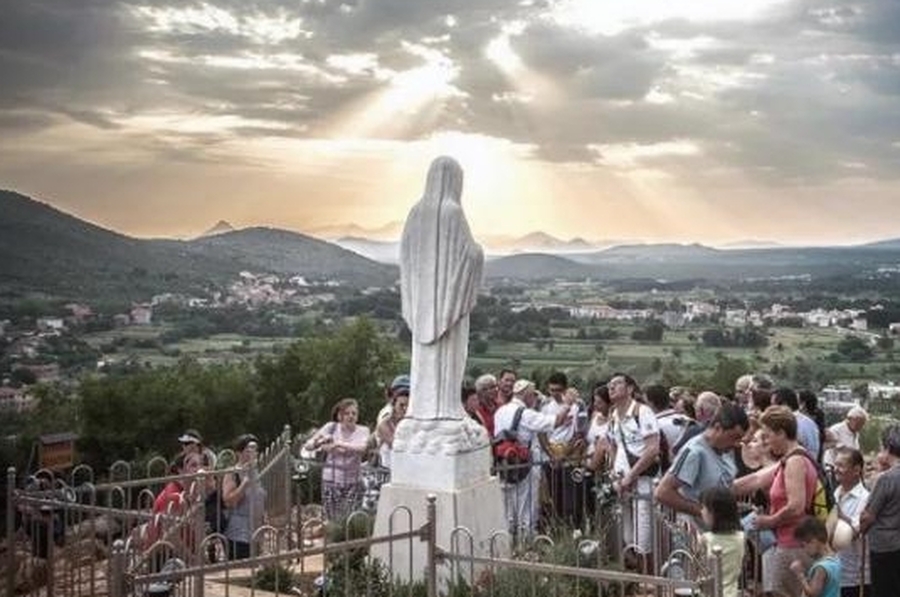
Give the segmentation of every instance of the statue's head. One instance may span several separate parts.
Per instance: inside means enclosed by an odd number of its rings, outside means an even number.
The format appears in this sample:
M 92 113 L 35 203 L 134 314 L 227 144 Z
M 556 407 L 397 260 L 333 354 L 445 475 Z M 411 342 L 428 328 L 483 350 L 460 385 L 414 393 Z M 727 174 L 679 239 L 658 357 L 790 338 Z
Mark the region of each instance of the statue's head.
M 441 202 L 449 198 L 459 203 L 461 197 L 463 181 L 463 170 L 456 160 L 447 156 L 442 156 L 435 159 L 430 166 L 427 178 L 425 193 L 425 197 Z

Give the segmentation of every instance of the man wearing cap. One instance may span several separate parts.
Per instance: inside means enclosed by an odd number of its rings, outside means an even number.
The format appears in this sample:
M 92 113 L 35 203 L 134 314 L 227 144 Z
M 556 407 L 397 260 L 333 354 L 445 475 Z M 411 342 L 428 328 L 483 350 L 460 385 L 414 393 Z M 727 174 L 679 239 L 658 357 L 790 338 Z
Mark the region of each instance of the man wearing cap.
M 533 455 L 539 448 L 534 440 L 537 433 L 546 433 L 567 422 L 567 411 L 561 411 L 556 416 L 541 413 L 533 409 L 538 395 L 534 383 L 528 380 L 522 379 L 514 383 L 511 399 L 497 409 L 494 415 L 494 440 L 501 439 L 512 427 L 517 411 L 522 409 L 518 425 L 514 433 L 518 443 L 527 446 Z M 537 499 L 540 479 L 540 472 L 536 473 L 533 466 L 527 476 L 516 484 L 506 484 L 503 488 L 506 515 L 512 532 L 520 531 L 530 535 L 535 531 L 538 515 L 539 504 Z
M 844 420 L 828 428 L 825 433 L 825 441 L 826 449 L 824 453 L 823 462 L 826 467 L 834 467 L 838 448 L 848 448 L 854 450 L 859 450 L 859 434 L 867 422 L 868 417 L 867 413 L 862 407 L 854 406 L 848 412 Z
M 376 419 L 376 427 L 384 421 L 390 418 L 392 414 L 392 404 L 396 397 L 402 395 L 409 396 L 410 382 L 409 375 L 403 374 L 395 377 L 392 381 L 386 392 L 386 404 L 379 412 Z

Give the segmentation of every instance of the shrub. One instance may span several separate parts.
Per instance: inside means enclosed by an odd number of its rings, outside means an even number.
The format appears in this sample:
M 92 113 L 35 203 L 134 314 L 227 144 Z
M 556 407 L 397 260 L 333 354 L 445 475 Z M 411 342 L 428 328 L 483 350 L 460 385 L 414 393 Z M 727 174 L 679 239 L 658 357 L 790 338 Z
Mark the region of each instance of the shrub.
M 296 579 L 290 569 L 280 565 L 269 565 L 258 571 L 254 576 L 254 587 L 258 589 L 271 592 L 284 593 L 289 591 L 296 583 Z

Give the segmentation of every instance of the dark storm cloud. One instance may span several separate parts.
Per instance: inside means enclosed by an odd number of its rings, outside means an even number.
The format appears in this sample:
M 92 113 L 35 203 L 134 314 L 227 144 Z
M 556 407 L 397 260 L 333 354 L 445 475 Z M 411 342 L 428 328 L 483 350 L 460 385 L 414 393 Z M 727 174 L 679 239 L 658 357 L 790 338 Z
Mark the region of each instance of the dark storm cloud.
M 545 16 L 543 4 L 525 6 L 506 0 L 335 0 L 303 2 L 224 0 L 170 3 L 168 7 L 201 12 L 212 7 L 227 11 L 241 27 L 197 21 L 168 28 L 153 20 L 168 5 L 148 2 L 146 8 L 116 0 L 32 0 L 5 3 L 0 26 L 0 133 L 27 134 L 66 120 L 112 131 L 129 117 L 159 110 L 244 118 L 228 131 L 142 137 L 149 150 L 184 159 L 189 150 L 217 145 L 231 137 L 312 136 L 326 129 L 335 118 L 385 87 L 384 70 L 401 71 L 423 65 L 423 58 L 406 43 L 429 48 L 452 60 L 459 73 L 452 83 L 462 94 L 408 120 L 402 139 L 417 139 L 444 128 L 480 133 L 536 145 L 538 158 L 559 162 L 595 160 L 589 145 L 649 144 L 689 139 L 703 150 L 700 158 L 773 184 L 829 180 L 844 175 L 841 164 L 862 165 L 867 176 L 896 178 L 896 131 L 900 129 L 900 3 L 893 0 L 800 0 L 783 3 L 759 19 L 742 22 L 698 22 L 676 19 L 635 27 L 607 37 L 562 26 Z M 549 108 L 537 98 L 520 97 L 518 83 L 485 57 L 484 48 L 514 20 L 521 25 L 508 41 L 527 67 L 550 84 L 559 97 Z M 375 54 L 378 68 L 352 74 L 327 61 L 332 54 Z M 253 19 L 270 22 L 300 19 L 298 35 L 269 36 L 252 30 Z M 671 49 L 682 42 L 691 49 L 681 52 Z M 709 42 L 689 46 L 697 38 Z M 665 156 L 653 164 L 665 166 Z
M 130 54 L 134 44 L 140 40 L 140 33 L 127 30 L 123 21 L 121 7 L 115 0 L 30 0 L 26 2 L 5 2 L 0 20 L 0 77 L 4 82 L 0 92 L 0 107 L 10 107 L 53 104 L 61 105 L 69 103 L 81 106 L 82 110 L 90 110 L 96 102 L 113 97 L 123 98 L 140 83 L 140 69 Z

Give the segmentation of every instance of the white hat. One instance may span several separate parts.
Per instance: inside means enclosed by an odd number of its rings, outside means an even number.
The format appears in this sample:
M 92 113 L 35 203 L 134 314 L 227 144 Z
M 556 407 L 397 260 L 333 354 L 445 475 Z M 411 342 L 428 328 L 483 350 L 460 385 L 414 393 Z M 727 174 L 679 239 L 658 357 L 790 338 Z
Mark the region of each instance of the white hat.
M 188 429 L 178 438 L 178 442 L 182 444 L 202 444 L 202 438 L 196 430 L 192 429 Z
M 847 549 L 852 543 L 854 536 L 854 531 L 852 527 L 847 521 L 840 517 L 836 522 L 833 530 L 831 534 L 831 546 L 836 551 Z
M 520 395 L 529 389 L 534 389 L 535 385 L 532 381 L 525 379 L 519 379 L 514 383 L 512 391 L 513 395 Z

